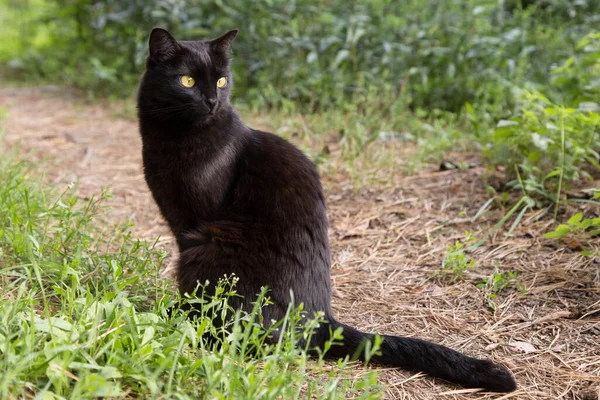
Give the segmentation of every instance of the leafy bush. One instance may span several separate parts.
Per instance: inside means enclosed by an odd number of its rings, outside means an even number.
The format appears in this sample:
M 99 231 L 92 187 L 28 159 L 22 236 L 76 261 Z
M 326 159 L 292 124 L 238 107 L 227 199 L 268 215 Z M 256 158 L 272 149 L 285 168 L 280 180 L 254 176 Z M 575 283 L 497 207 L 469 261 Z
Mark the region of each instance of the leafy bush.
M 563 182 L 591 178 L 585 166 L 589 166 L 596 171 L 600 171 L 600 146 L 600 115 L 585 108 L 580 109 L 558 106 L 539 93 L 523 91 L 521 97 L 522 105 L 517 115 L 509 120 L 501 120 L 483 152 L 495 163 L 508 166 L 508 173 L 518 178 L 509 183 L 509 187 L 521 189 L 530 194 L 554 201 L 560 201 L 556 191 L 560 192 Z
M 577 43 L 575 55 L 568 58 L 563 64 L 552 71 L 552 75 L 551 86 L 554 90 L 559 92 L 563 104 L 572 105 L 580 105 L 580 107 L 591 111 L 600 112 L 600 106 L 597 102 L 600 98 L 600 33 L 590 33 L 585 36 Z
M 386 0 L 323 1 L 319 0 L 235 0 L 224 2 L 217 0 L 149 0 L 46 0 L 36 23 L 50 38 L 43 43 L 27 47 L 30 37 L 23 35 L 19 38 L 24 44 L 15 48 L 16 64 L 29 73 L 68 82 L 98 94 L 131 94 L 143 64 L 149 30 L 154 25 L 164 26 L 180 38 L 196 39 L 215 36 L 233 27 L 242 29 L 235 46 L 236 96 L 256 107 L 300 105 L 305 111 L 324 110 L 333 107 L 353 112 L 376 97 L 379 104 L 391 114 L 397 111 L 391 104 L 399 94 L 414 108 L 443 109 L 458 112 L 468 101 L 495 115 L 505 114 L 514 108 L 510 88 L 526 80 L 547 85 L 551 66 L 573 55 L 574 42 L 592 26 L 600 11 L 595 2 L 580 2 L 570 11 L 564 13 L 558 1 L 544 2 L 544 6 L 506 12 L 493 0 L 459 0 L 451 2 L 435 0 L 407 0 L 400 4 Z

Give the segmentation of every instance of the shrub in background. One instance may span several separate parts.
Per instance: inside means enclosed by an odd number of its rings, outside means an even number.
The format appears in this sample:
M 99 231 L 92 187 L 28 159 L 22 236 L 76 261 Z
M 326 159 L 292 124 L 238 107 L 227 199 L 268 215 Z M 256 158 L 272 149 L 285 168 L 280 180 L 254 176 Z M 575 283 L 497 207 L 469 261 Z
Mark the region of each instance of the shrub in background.
M 526 81 L 546 85 L 550 80 L 550 68 L 572 56 L 575 43 L 599 19 L 600 7 L 595 1 L 580 1 L 566 8 L 565 1 L 545 1 L 525 9 L 512 5 L 512 11 L 506 11 L 497 0 L 459 0 L 451 2 L 436 0 L 408 0 L 400 3 L 387 0 L 324 1 L 320 0 L 143 0 L 36 0 L 26 3 L 4 0 L 4 9 L 10 9 L 13 17 L 29 21 L 27 32 L 4 31 L 13 37 L 13 53 L 5 49 L 0 59 L 12 59 L 12 64 L 28 74 L 71 83 L 96 94 L 128 95 L 132 93 L 142 67 L 147 48 L 148 33 L 153 26 L 160 25 L 172 31 L 179 38 L 200 38 L 213 37 L 233 27 L 242 29 L 235 46 L 236 97 L 257 108 L 286 106 L 291 103 L 307 112 L 332 108 L 353 110 L 368 99 L 373 87 L 384 104 L 391 103 L 400 89 L 412 108 L 439 109 L 459 112 L 468 101 L 496 115 L 511 112 L 514 105 L 510 88 Z

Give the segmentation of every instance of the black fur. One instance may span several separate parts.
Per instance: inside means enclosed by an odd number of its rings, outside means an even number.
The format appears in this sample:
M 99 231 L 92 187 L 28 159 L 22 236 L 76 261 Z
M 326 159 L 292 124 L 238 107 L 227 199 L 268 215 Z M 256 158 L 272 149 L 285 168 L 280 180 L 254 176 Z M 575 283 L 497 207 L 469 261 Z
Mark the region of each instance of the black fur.
M 328 322 L 315 335 L 313 344 L 320 347 L 336 327 L 343 327 L 344 343 L 331 349 L 329 356 L 337 358 L 355 354 L 373 336 L 336 322 L 331 311 L 330 261 L 326 207 L 318 173 L 313 163 L 298 149 L 278 136 L 246 127 L 229 102 L 232 77 L 229 68 L 230 45 L 237 31 L 231 31 L 213 41 L 177 41 L 163 29 L 154 29 L 151 35 L 147 69 L 142 78 L 138 98 L 138 114 L 143 146 L 143 159 L 146 182 L 177 240 L 181 252 L 176 275 L 181 293 L 191 293 L 199 282 L 217 282 L 223 275 L 235 273 L 239 279 L 235 289 L 244 297 L 235 299 L 235 306 L 248 310 L 262 286 L 268 286 L 273 304 L 264 310 L 265 321 L 280 320 L 286 313 L 292 289 L 296 304 L 303 303 L 308 314 L 323 311 Z M 417 339 L 383 336 L 382 355 L 373 357 L 372 362 L 419 371 L 470 387 L 479 387 L 496 391 L 512 391 L 517 386 L 508 370 L 489 361 L 471 358 L 445 347 Z M 192 75 L 197 82 L 193 88 L 184 87 L 179 80 L 181 75 Z M 216 81 L 225 76 L 229 83 L 225 88 L 217 89 Z

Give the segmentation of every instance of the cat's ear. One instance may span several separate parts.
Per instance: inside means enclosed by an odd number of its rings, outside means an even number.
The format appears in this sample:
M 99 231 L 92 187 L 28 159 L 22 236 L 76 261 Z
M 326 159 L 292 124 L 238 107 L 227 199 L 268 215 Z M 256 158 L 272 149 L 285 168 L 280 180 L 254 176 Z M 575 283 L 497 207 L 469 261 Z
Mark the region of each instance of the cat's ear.
M 177 42 L 169 33 L 169 32 L 161 28 L 154 28 L 151 33 L 149 41 L 149 50 L 150 58 L 156 61 L 162 61 L 166 60 L 175 54 L 177 47 L 178 47 Z
M 223 53 L 227 53 L 230 51 L 232 42 L 238 32 L 237 28 L 229 31 L 220 37 L 211 41 L 210 43 L 212 48 L 217 51 Z

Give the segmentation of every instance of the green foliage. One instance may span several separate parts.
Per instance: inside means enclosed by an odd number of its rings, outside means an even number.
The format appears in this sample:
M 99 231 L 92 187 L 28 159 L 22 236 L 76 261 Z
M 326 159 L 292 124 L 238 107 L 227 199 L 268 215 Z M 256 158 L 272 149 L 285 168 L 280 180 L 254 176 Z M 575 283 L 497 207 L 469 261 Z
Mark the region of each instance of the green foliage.
M 453 279 L 462 279 L 465 273 L 471 268 L 475 267 L 476 262 L 468 257 L 465 252 L 465 245 L 457 240 L 455 244 L 448 247 L 444 258 L 442 262 L 442 266 L 441 273 L 450 273 Z M 473 241 L 474 239 L 469 232 L 466 232 L 467 237 L 466 241 L 467 243 Z
M 600 115 L 586 108 L 575 108 L 560 106 L 553 103 L 540 93 L 524 91 L 521 96 L 521 106 L 519 112 L 511 120 L 500 120 L 483 153 L 495 164 L 506 165 L 508 172 L 514 171 L 521 176 L 508 184 L 509 187 L 519 189 L 530 195 L 545 198 L 557 203 L 556 189 L 565 181 L 577 181 L 582 178 L 590 179 L 590 175 L 584 167 L 588 166 L 596 171 L 600 170 L 600 155 L 598 154 L 600 142 Z
M 496 305 L 494 301 L 497 297 L 498 293 L 509 288 L 513 288 L 522 293 L 527 293 L 520 283 L 516 272 L 500 272 L 497 266 L 495 266 L 495 271 L 490 277 L 477 285 L 478 288 L 484 290 L 485 296 L 489 307 L 492 311 L 496 309 Z
M 45 12 L 46 6 L 45 0 L 29 0 L 25 1 L 15 0 L 0 0 L 0 64 L 8 63 L 14 68 L 18 68 L 23 67 L 21 63 L 22 59 L 44 47 L 49 45 L 49 35 L 47 29 L 39 23 L 39 20 Z
M 600 257 L 600 247 L 595 239 L 600 235 L 600 217 L 590 218 L 583 218 L 583 213 L 579 212 L 574 215 L 568 220 L 566 224 L 559 224 L 554 231 L 545 234 L 543 238 L 552 239 L 575 238 L 585 243 L 587 247 L 580 252 L 583 256 L 592 257 Z M 594 194 L 594 199 L 600 199 L 600 189 Z
M 526 80 L 547 85 L 551 66 L 575 54 L 572 49 L 583 31 L 588 33 L 600 10 L 596 2 L 582 2 L 565 13 L 557 1 L 548 5 L 509 12 L 499 7 L 497 0 L 461 0 L 450 2 L 435 0 L 408 0 L 400 4 L 387 0 L 368 1 L 274 0 L 191 1 L 133 0 L 47 0 L 31 8 L 43 9 L 41 14 L 21 5 L 22 13 L 30 16 L 49 40 L 42 43 L 31 42 L 39 32 L 23 31 L 13 54 L 13 65 L 34 75 L 61 79 L 98 94 L 130 94 L 141 70 L 147 48 L 147 37 L 152 26 L 159 25 L 170 29 L 177 37 L 195 39 L 215 36 L 233 27 L 242 28 L 235 45 L 236 95 L 256 107 L 299 105 L 306 111 L 335 108 L 353 111 L 370 100 L 374 90 L 381 105 L 391 113 L 396 112 L 390 103 L 400 93 L 413 108 L 442 109 L 459 112 L 466 102 L 477 103 L 484 109 L 495 114 L 513 109 L 511 87 Z
M 345 362 L 341 361 L 332 369 L 324 370 L 322 357 L 310 362 L 305 348 L 296 344 L 305 343 L 320 320 L 302 318 L 302 307 L 290 308 L 286 318 L 266 331 L 260 327 L 262 306 L 268 303 L 268 293 L 263 290 L 249 315 L 238 312 L 227 326 L 217 329 L 212 323 L 213 317 L 229 309 L 228 300 L 235 295 L 235 279 L 222 281 L 216 294 L 209 298 L 178 299 L 169 282 L 157 276 L 164 254 L 151 244 L 133 239 L 127 226 L 107 227 L 98 223 L 107 193 L 81 204 L 70 187 L 60 195 L 45 188 L 35 179 L 28 163 L 14 161 L 4 155 L 0 162 L 0 265 L 0 398 L 139 398 L 219 399 L 240 398 L 270 399 L 303 397 L 372 399 L 381 397 L 381 388 L 377 385 L 375 371 L 357 380 L 345 379 Z M 202 313 L 191 321 L 184 312 L 167 312 L 179 302 L 202 302 Z M 208 331 L 215 335 L 220 346 L 214 349 L 202 338 Z M 269 345 L 265 340 L 277 327 L 279 340 Z M 371 354 L 379 349 L 377 341 L 370 349 Z M 340 340 L 342 332 L 337 331 L 334 340 Z
M 476 119 L 481 116 L 472 107 L 468 109 L 471 121 L 478 130 L 479 139 L 483 146 L 483 153 L 493 165 L 505 166 L 509 177 L 513 177 L 506 187 L 522 191 L 523 198 L 529 198 L 527 205 L 534 201 L 537 207 L 552 202 L 559 204 L 562 191 L 569 183 L 591 178 L 591 173 L 600 171 L 600 104 L 596 103 L 600 95 L 600 82 L 597 77 L 600 70 L 600 34 L 588 34 L 577 43 L 575 55 L 565 60 L 560 66 L 553 69 L 551 82 L 543 91 L 555 97 L 556 102 L 538 90 L 515 89 L 517 110 L 510 119 L 500 119 L 490 133 L 485 127 L 485 123 Z
M 600 112 L 600 105 L 596 103 L 600 97 L 600 33 L 590 33 L 582 38 L 577 44 L 575 50 L 575 54 L 564 61 L 562 65 L 552 71 L 551 87 L 554 91 L 559 93 L 563 104 L 577 105 L 584 110 Z
M 555 203 L 555 218 L 560 203 L 564 201 L 563 191 L 572 183 L 584 180 L 593 180 L 592 176 L 600 171 L 600 105 L 596 102 L 600 93 L 598 74 L 600 70 L 600 34 L 595 33 L 584 36 L 576 45 L 576 54 L 564 61 L 562 65 L 553 69 L 551 82 L 543 91 L 555 97 L 555 102 L 538 90 L 515 89 L 517 110 L 510 119 L 500 119 L 492 130 L 488 130 L 482 115 L 467 104 L 469 119 L 478 133 L 479 142 L 483 145 L 483 153 L 493 165 L 505 167 L 509 181 L 505 188 L 521 191 L 522 195 L 520 199 L 493 228 L 482 241 L 486 239 L 515 214 L 515 218 L 507 234 L 510 235 L 522 219 L 527 210 Z M 491 198 L 480 210 L 475 218 L 482 214 L 494 202 Z

